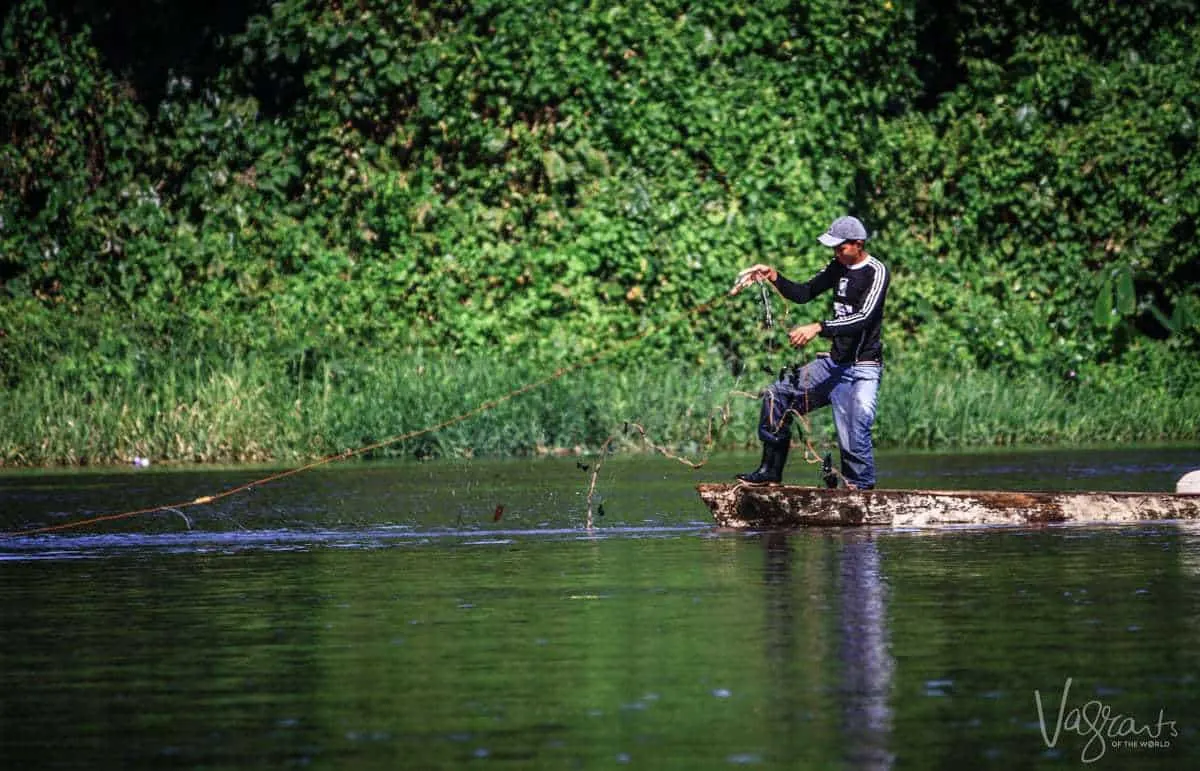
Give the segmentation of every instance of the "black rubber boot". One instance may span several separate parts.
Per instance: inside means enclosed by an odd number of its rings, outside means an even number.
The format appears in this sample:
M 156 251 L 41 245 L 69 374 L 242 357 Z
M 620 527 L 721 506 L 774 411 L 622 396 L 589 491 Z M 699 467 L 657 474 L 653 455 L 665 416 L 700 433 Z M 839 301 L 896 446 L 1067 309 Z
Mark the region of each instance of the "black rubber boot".
M 736 478 L 745 482 L 754 483 L 779 483 L 782 479 L 782 471 L 787 459 L 790 442 L 774 443 L 763 442 L 762 459 L 758 468 L 752 472 L 737 474 Z
M 762 457 L 759 465 L 757 469 L 751 472 L 740 473 L 736 475 L 737 479 L 747 482 L 756 483 L 769 481 L 769 472 L 772 465 L 772 461 L 774 452 L 774 445 L 764 442 L 762 448 Z

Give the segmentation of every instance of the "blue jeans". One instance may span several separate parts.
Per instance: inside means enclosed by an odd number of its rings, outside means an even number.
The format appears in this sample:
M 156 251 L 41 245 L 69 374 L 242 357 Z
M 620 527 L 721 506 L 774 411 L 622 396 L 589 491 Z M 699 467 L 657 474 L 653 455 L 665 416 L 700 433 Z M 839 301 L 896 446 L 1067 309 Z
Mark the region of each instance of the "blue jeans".
M 779 443 L 790 441 L 790 427 L 793 414 L 803 415 L 823 406 L 832 405 L 841 459 L 841 471 L 847 483 L 860 487 L 874 486 L 876 480 L 872 440 L 872 428 L 876 413 L 877 395 L 882 373 L 882 365 L 836 364 L 827 357 L 820 357 L 800 369 L 794 376 L 791 370 L 764 390 L 758 437 L 764 442 Z

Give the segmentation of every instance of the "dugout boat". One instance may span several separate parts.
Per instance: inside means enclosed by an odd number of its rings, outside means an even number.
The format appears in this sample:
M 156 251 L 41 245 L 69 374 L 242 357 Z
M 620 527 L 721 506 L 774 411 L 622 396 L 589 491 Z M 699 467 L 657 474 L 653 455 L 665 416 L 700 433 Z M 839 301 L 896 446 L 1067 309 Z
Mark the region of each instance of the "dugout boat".
M 864 491 L 778 484 L 701 484 L 696 488 L 720 527 L 759 530 L 792 529 L 813 526 L 881 526 L 918 528 L 963 525 L 1000 525 L 1015 526 L 1060 523 L 1126 523 L 1161 520 L 1200 520 L 1200 486 L 1193 493 L 1184 481 L 1200 473 L 1195 471 L 1182 479 L 1176 493 L 1133 492 L 1001 491 L 873 489 Z

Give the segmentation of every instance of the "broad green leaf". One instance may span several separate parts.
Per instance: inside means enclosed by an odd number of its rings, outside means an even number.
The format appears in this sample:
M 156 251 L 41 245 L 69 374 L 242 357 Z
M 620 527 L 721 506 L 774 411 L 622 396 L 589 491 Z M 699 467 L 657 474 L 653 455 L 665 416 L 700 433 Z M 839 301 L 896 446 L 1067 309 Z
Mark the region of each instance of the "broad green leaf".
M 1093 308 L 1093 321 L 1098 326 L 1109 328 L 1114 324 L 1113 309 L 1113 283 L 1110 278 L 1106 278 L 1101 285 L 1096 295 Z

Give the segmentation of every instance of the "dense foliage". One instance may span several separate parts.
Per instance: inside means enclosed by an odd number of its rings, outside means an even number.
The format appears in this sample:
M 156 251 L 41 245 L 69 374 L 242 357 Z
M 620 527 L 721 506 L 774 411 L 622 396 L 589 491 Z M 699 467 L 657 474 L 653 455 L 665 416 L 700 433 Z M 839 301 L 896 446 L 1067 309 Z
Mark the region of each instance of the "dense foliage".
M 1200 113 L 1200 34 L 1193 1 L 976 0 L 950 5 L 924 0 L 604 3 L 527 0 L 129 4 L 24 0 L 9 9 L 0 36 L 0 369 L 8 387 L 47 369 L 90 383 L 136 375 L 146 359 L 186 350 L 249 352 L 296 361 L 490 351 L 544 361 L 582 355 L 664 324 L 652 350 L 665 358 L 721 360 L 756 371 L 781 355 L 762 351 L 757 300 L 747 295 L 700 316 L 692 310 L 724 294 L 737 268 L 764 259 L 801 278 L 829 259 L 813 239 L 834 215 L 854 211 L 875 231 L 872 249 L 894 269 L 888 344 L 898 362 L 1107 377 L 1101 364 L 1132 355 L 1194 359 L 1200 351 L 1200 263 L 1196 241 L 1200 180 L 1195 121 Z M 784 321 L 808 320 L 819 312 L 792 307 Z

